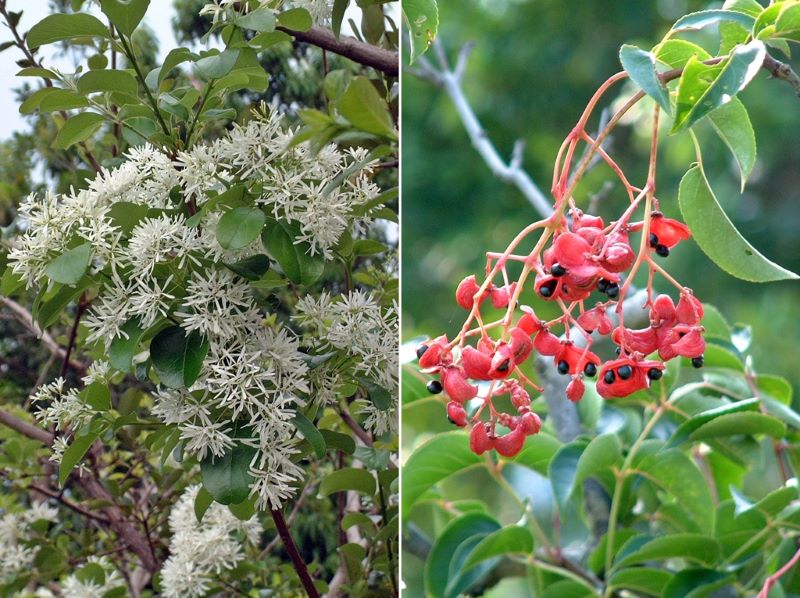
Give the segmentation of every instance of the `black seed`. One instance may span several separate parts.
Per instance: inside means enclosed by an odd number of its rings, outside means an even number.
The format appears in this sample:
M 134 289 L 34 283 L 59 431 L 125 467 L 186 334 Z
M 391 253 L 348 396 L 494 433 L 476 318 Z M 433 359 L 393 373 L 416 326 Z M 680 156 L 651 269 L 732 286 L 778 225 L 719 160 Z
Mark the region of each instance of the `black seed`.
M 615 354 L 619 356 L 621 353 L 621 347 L 617 346 L 615 349 Z
M 657 368 L 652 368 L 648 370 L 647 375 L 649 379 L 654 380 L 658 380 L 663 377 L 663 371 Z
M 510 364 L 509 360 L 506 360 L 500 364 L 496 369 L 496 370 L 500 372 L 505 372 L 509 370 Z
M 619 296 L 619 292 L 620 290 L 618 284 L 614 283 L 610 283 L 606 289 L 605 292 L 610 299 L 617 299 Z
M 669 255 L 670 251 L 665 245 L 660 244 L 655 246 L 655 253 L 661 257 L 666 257 Z
M 589 377 L 593 377 L 596 375 L 597 371 L 596 365 L 590 362 L 585 365 L 584 370 L 584 374 Z
M 555 277 L 560 277 L 564 275 L 567 271 L 564 267 L 557 263 L 554 263 L 550 270 L 551 275 Z
M 542 285 L 539 290 L 540 295 L 546 298 L 552 296 L 553 293 L 557 285 L 557 281 L 551 280 L 546 284 Z
M 442 392 L 443 388 L 442 384 L 437 380 L 432 380 L 428 382 L 426 387 L 428 391 L 432 394 L 438 394 Z
M 692 366 L 696 368 L 702 368 L 704 365 L 704 358 L 701 354 L 701 356 L 696 357 L 691 360 Z
M 454 425 L 457 425 L 455 421 L 448 415 L 447 414 L 447 418 L 450 423 Z
M 424 344 L 420 344 L 416 349 L 416 355 L 418 359 L 422 357 L 428 349 L 428 345 Z
M 615 379 L 615 375 L 613 371 L 608 369 L 604 375 L 604 379 L 605 383 L 610 384 L 614 383 Z
M 560 374 L 565 375 L 569 373 L 569 366 L 568 362 L 562 360 L 558 362 L 557 369 Z
M 625 365 L 618 368 L 617 373 L 622 380 L 626 380 L 630 378 L 633 372 L 632 368 L 628 365 Z
M 656 247 L 658 244 L 658 238 L 656 234 L 651 232 L 648 237 L 649 245 L 652 247 Z
M 600 279 L 597 283 L 597 288 L 600 292 L 605 293 L 609 285 L 610 284 L 608 280 L 604 279 Z

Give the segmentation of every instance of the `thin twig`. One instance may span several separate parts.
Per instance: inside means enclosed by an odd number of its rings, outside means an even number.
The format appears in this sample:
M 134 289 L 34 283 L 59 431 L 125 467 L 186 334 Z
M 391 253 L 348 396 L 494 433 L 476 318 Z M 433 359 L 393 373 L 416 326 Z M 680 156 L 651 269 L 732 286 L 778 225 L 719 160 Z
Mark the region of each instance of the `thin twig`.
M 295 570 L 309 598 L 319 598 L 319 593 L 308 571 L 307 565 L 300 554 L 298 549 L 290 533 L 281 509 L 273 509 L 270 511 L 277 531 L 289 555 Z
M 92 512 L 77 504 L 67 499 L 60 494 L 34 484 L 30 484 L 28 489 L 43 495 L 57 500 L 68 508 L 85 517 L 99 522 L 105 524 L 109 523 L 108 519 L 102 516 Z

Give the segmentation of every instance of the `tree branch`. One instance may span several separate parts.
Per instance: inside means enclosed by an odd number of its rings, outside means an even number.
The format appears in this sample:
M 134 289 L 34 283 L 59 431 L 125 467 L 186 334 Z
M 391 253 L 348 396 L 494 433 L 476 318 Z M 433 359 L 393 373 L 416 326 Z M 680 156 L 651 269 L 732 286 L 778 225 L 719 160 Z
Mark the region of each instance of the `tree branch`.
M 308 571 L 308 569 L 293 540 L 288 528 L 281 509 L 273 509 L 270 511 L 278 533 L 292 561 L 294 567 L 309 598 L 319 598 L 320 596 Z
M 399 70 L 399 57 L 398 53 L 362 42 L 352 37 L 341 36 L 337 39 L 333 32 L 325 28 L 315 26 L 306 31 L 299 31 L 280 26 L 275 28 L 292 36 L 298 41 L 305 42 L 330 51 L 354 61 L 381 71 L 391 77 L 397 77 Z

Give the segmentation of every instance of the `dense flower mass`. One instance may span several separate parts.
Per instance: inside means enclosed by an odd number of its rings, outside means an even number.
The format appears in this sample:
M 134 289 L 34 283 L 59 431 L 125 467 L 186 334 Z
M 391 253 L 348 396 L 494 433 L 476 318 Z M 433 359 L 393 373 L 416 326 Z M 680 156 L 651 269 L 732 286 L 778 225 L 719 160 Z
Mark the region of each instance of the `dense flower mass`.
M 31 568 L 38 552 L 39 547 L 34 540 L 35 533 L 33 526 L 37 521 L 56 522 L 59 512 L 43 503 L 34 503 L 30 509 L 18 513 L 14 512 L 7 513 L 0 517 L 0 585 L 11 581 L 19 574 Z
M 64 195 L 30 196 L 19 209 L 28 231 L 18 239 L 9 256 L 14 271 L 30 288 L 59 283 L 87 291 L 86 339 L 117 355 L 116 348 L 127 341 L 135 343 L 128 357 L 95 366 L 86 382 L 108 382 L 108 369 L 130 371 L 148 362 L 147 342 L 168 326 L 182 339 L 196 340 L 203 364 L 189 382 L 161 379 L 152 410 L 165 424 L 176 425 L 187 451 L 201 459 L 221 456 L 239 443 L 259 449 L 251 461 L 252 489 L 260 508 L 277 507 L 294 493 L 292 484 L 303 472 L 293 459 L 298 441 L 292 417 L 315 397 L 335 397 L 341 386 L 363 377 L 396 394 L 396 307 L 382 308 L 374 296 L 358 289 L 337 298 L 296 294 L 297 321 L 269 313 L 250 282 L 260 277 L 267 266 L 253 275 L 236 264 L 267 263 L 281 285 L 281 271 L 258 231 L 243 241 L 227 242 L 220 232 L 222 219 L 239 209 L 259 223 L 275 222 L 296 234 L 286 240 L 302 259 L 316 259 L 320 275 L 325 261 L 334 259 L 334 247 L 344 233 L 363 238 L 371 223 L 372 202 L 379 194 L 365 149 L 340 150 L 331 145 L 314 154 L 308 143 L 292 144 L 296 131 L 286 128 L 278 114 L 265 111 L 218 140 L 178 154 L 174 160 L 150 145 L 131 150 L 120 167 L 104 171 L 83 190 Z M 60 430 L 87 424 L 95 414 L 93 407 L 60 379 L 37 392 L 41 421 Z M 379 434 L 393 428 L 394 409 L 378 411 L 372 402 L 354 403 L 366 412 L 366 425 Z M 85 269 L 76 282 L 53 274 L 54 261 L 78 256 Z M 311 370 L 309 353 L 343 354 Z M 297 334 L 305 326 L 320 336 L 306 339 Z M 64 442 L 61 438 L 55 447 L 63 454 Z M 282 307 L 292 315 L 293 305 Z

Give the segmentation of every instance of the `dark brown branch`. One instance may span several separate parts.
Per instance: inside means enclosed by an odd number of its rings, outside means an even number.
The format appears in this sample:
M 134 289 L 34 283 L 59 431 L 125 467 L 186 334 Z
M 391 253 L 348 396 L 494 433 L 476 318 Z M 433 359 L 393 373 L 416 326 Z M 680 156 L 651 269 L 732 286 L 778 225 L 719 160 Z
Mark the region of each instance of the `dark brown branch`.
M 92 512 L 75 503 L 72 502 L 64 497 L 60 493 L 52 491 L 34 484 L 30 484 L 28 489 L 48 497 L 56 499 L 68 508 L 85 517 L 99 522 L 105 524 L 109 523 L 108 519 L 102 516 Z
M 395 52 L 368 44 L 351 37 L 341 36 L 337 39 L 331 30 L 316 26 L 306 31 L 298 31 L 279 26 L 275 28 L 292 36 L 298 41 L 305 42 L 330 51 L 354 61 L 381 71 L 391 77 L 397 77 L 399 70 L 399 54 Z
M 371 437 L 354 419 L 347 410 L 340 408 L 338 410 L 341 417 L 344 422 L 366 446 L 373 447 L 374 443 Z
M 11 414 L 0 410 L 0 423 L 13 430 L 27 437 L 40 442 L 48 446 L 52 444 L 54 440 L 54 435 Z
M 60 374 L 62 378 L 65 376 L 70 366 L 70 356 L 76 344 L 78 328 L 80 323 L 81 318 L 88 306 L 86 299 L 86 294 L 82 293 L 78 302 L 76 313 L 70 332 L 68 342 L 63 359 Z
M 319 598 L 319 594 L 309 573 L 306 565 L 297 547 L 292 538 L 281 509 L 271 510 L 271 515 L 276 526 L 277 531 L 292 561 L 294 567 L 309 598 Z

